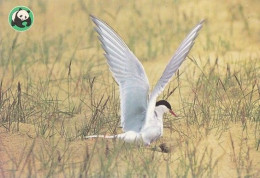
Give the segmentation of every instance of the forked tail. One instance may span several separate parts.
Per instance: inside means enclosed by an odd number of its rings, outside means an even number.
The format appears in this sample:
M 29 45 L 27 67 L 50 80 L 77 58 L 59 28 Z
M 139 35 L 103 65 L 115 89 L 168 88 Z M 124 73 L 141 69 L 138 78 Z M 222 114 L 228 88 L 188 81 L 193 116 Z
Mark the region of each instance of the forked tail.
M 94 138 L 98 138 L 113 139 L 118 139 L 123 140 L 128 143 L 138 142 L 142 142 L 142 137 L 140 133 L 132 131 L 128 131 L 128 132 L 115 135 L 110 136 L 102 135 L 97 135 L 85 136 L 85 139 Z
M 102 135 L 93 135 L 89 136 L 85 136 L 85 139 L 94 138 L 103 138 L 110 139 L 117 138 L 117 135 L 110 136 Z

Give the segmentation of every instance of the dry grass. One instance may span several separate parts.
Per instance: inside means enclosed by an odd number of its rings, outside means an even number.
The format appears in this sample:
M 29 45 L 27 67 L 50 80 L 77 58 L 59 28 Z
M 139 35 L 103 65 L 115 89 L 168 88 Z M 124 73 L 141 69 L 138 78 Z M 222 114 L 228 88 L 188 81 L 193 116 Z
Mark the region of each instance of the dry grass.
M 200 1 L 192 2 L 184 0 L 176 1 L 105 1 L 86 1 L 80 0 L 73 2 L 36 0 L 38 1 L 24 1 L 23 5 L 30 7 L 34 11 L 35 21 L 33 27 L 27 32 L 19 33 L 12 30 L 7 23 L 8 12 L 15 6 L 22 3 L 18 1 L 0 1 L 1 8 L 0 17 L 1 22 L 0 41 L 0 177 L 147 177 L 260 177 L 260 147 L 260 61 L 259 47 L 260 43 L 260 4 L 258 0 L 242 1 Z M 144 65 L 151 84 L 154 85 L 177 46 L 192 27 L 204 17 L 206 22 L 189 56 L 160 98 L 168 98 L 178 116 L 174 118 L 166 116 L 164 121 L 165 131 L 164 136 L 150 148 L 139 147 L 109 140 L 87 140 L 81 139 L 86 135 L 101 133 L 113 134 L 121 132 L 118 126 L 120 116 L 119 91 L 109 72 L 90 19 L 89 13 L 99 17 L 115 28 Z M 161 153 L 159 147 L 164 142 L 171 153 Z

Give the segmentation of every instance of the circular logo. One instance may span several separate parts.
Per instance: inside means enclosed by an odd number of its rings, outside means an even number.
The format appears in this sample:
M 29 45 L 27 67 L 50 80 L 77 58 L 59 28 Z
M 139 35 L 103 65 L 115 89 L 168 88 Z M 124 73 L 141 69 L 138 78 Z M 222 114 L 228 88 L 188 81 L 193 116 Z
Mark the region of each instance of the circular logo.
M 29 29 L 32 25 L 34 21 L 34 18 L 33 13 L 28 7 L 22 6 L 17 6 L 10 11 L 8 19 L 10 26 L 14 29 L 21 32 L 21 31 L 25 31 Z

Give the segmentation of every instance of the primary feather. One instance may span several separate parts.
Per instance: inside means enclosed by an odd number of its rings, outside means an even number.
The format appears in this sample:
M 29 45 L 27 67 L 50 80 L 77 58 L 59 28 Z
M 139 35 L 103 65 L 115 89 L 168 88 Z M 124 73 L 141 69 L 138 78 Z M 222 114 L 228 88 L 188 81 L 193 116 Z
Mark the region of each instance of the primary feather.
M 120 91 L 121 107 L 121 124 L 124 131 L 134 131 L 139 132 L 142 126 L 145 119 L 148 100 L 149 83 L 146 74 L 142 65 L 136 57 L 130 50 L 120 37 L 116 33 L 115 31 L 104 22 L 100 20 L 93 16 L 91 16 L 92 20 L 96 25 L 96 30 L 99 35 L 99 38 L 105 51 L 105 56 L 110 69 L 115 79 L 119 86 Z
M 149 101 L 146 118 L 147 118 L 145 122 L 146 122 L 147 125 L 151 116 L 155 108 L 156 100 L 159 95 L 164 89 L 165 87 L 183 62 L 191 49 L 194 43 L 194 41 L 198 34 L 201 28 L 204 21 L 201 21 L 200 23 L 196 25 L 182 42 L 171 59 L 170 60 L 163 73 L 161 77 L 158 81 L 150 95 Z

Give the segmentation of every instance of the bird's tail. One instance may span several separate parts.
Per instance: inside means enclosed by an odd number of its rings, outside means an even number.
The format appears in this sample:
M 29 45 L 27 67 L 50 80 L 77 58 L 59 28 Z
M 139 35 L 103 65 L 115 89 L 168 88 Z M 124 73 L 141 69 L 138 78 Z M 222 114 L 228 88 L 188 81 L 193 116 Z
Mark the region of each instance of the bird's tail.
M 85 139 L 94 138 L 98 138 L 113 139 L 118 139 L 123 140 L 128 143 L 138 142 L 142 142 L 142 135 L 139 133 L 133 131 L 129 131 L 127 132 L 115 135 L 110 136 L 102 135 L 96 135 L 86 136 Z
M 117 138 L 117 135 L 108 136 L 104 135 L 90 135 L 92 136 L 87 136 L 83 137 L 86 139 L 93 138 L 103 138 L 110 139 Z

